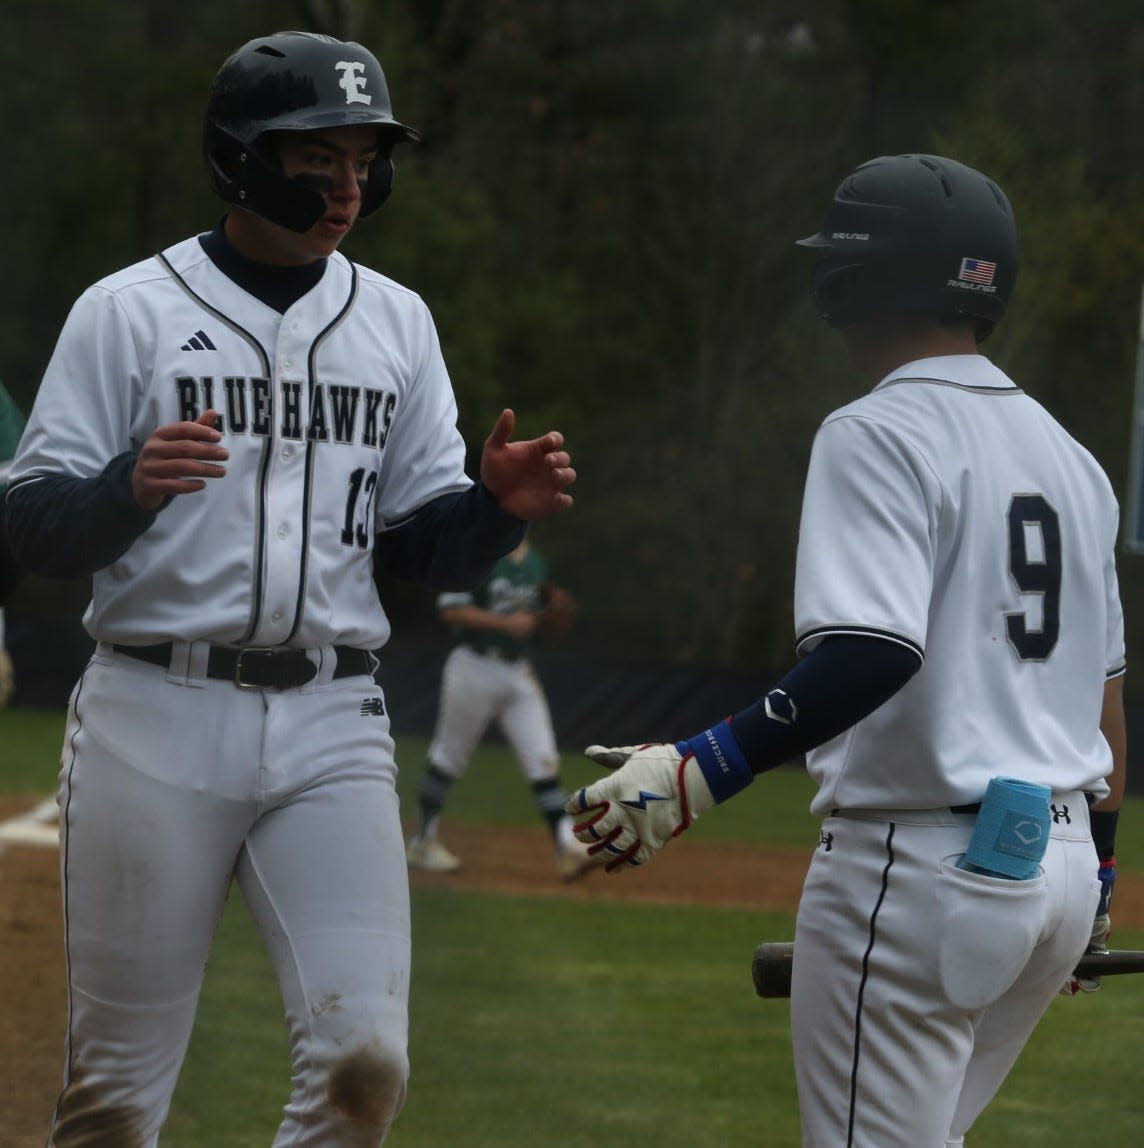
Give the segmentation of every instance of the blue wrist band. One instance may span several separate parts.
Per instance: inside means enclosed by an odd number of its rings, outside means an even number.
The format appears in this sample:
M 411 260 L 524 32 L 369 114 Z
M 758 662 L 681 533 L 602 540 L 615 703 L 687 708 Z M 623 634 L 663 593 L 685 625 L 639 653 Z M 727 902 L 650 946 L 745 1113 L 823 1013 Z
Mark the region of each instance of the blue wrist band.
M 1050 787 L 1013 778 L 992 778 L 989 784 L 961 867 L 1016 880 L 1027 880 L 1037 875 L 1050 835 Z
M 754 775 L 734 735 L 729 721 L 725 721 L 687 740 L 675 743 L 677 749 L 684 757 L 689 753 L 693 755 L 717 803 L 721 803 L 748 786 L 754 779 Z

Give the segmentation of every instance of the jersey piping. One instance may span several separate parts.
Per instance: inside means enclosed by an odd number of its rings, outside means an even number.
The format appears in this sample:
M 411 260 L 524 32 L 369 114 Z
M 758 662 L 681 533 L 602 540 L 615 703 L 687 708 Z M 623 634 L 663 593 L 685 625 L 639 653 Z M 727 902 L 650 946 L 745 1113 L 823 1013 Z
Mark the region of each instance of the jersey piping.
M 70 806 L 73 793 L 71 779 L 76 760 L 75 741 L 82 729 L 81 703 L 84 699 L 84 689 L 87 673 L 86 668 L 78 682 L 72 707 L 76 724 L 67 743 L 70 758 L 67 766 L 68 780 L 66 789 L 67 799 L 60 811 L 62 864 L 61 897 L 63 914 L 64 952 L 68 981 L 68 1022 L 65 1040 L 66 1084 L 73 1079 L 73 1040 L 71 1018 L 75 1015 L 72 1006 L 72 986 L 71 965 L 69 900 L 70 848 Z M 59 1117 L 59 1101 L 54 1113 Z
M 862 1014 L 865 991 L 869 975 L 869 962 L 876 940 L 877 917 L 887 894 L 890 871 L 894 863 L 893 839 L 896 825 L 891 822 L 888 828 L 886 843 L 887 860 L 883 871 L 880 891 L 870 916 L 868 944 L 862 959 L 862 968 L 855 1009 L 853 1055 L 850 1088 L 847 1148 L 851 1148 L 853 1144 L 858 1089 L 857 1084 L 861 1044 Z
M 250 620 L 240 642 L 248 642 L 260 624 L 265 579 L 266 531 L 265 510 L 270 458 L 270 438 L 262 443 L 258 472 L 258 496 L 255 509 L 256 526 L 254 532 L 254 576 Z M 193 290 L 163 254 L 159 253 L 156 257 L 180 287 L 195 303 L 245 340 L 259 356 L 266 379 L 271 379 L 270 361 L 268 354 L 256 338 L 227 315 L 215 308 Z
M 288 644 L 295 635 L 301 623 L 305 605 L 312 509 L 313 473 L 315 464 L 314 439 L 308 435 L 306 449 L 306 466 L 303 493 L 303 531 L 297 597 L 293 624 L 283 644 Z M 313 408 L 316 368 L 316 356 L 321 343 L 340 325 L 355 303 L 358 289 L 358 277 L 356 265 L 350 262 L 351 282 L 347 299 L 343 307 L 329 324 L 315 336 L 308 355 L 308 404 Z
M 1010 397 L 1023 395 L 1024 391 L 1018 387 L 1002 387 L 966 384 L 946 379 L 908 376 L 904 376 L 887 380 L 874 391 L 905 383 L 920 383 L 951 388 L 960 391 L 997 397 Z
M 827 636 L 839 636 L 837 635 L 872 637 L 887 640 L 907 648 L 918 657 L 919 661 L 924 661 L 924 649 L 918 642 L 900 633 L 871 626 L 840 624 L 816 627 L 798 636 L 796 642 L 796 649 L 801 650 L 808 642 L 821 639 Z

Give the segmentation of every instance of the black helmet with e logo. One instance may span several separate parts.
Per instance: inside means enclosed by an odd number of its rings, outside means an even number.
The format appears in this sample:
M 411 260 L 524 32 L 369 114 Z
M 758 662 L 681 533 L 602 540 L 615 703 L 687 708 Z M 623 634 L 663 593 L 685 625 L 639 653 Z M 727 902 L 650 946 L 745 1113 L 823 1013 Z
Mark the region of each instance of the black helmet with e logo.
M 932 155 L 911 154 L 876 158 L 855 169 L 838 187 L 821 231 L 797 244 L 820 252 L 813 274 L 813 299 L 830 325 L 842 328 L 877 314 L 898 312 L 974 321 L 979 341 L 989 334 L 1007 306 L 1017 275 L 1017 232 L 1012 207 L 1000 187 L 978 171 L 953 160 Z
M 378 153 L 362 191 L 361 216 L 376 210 L 390 194 L 393 180 L 392 148 L 396 143 L 418 141 L 418 131 L 395 120 L 384 75 L 376 57 L 360 44 L 304 32 L 282 32 L 250 41 L 231 55 L 218 72 L 211 87 L 204 121 L 203 150 L 213 188 L 225 201 L 244 207 L 273 222 L 299 232 L 307 231 L 324 213 L 323 195 L 303 180 L 286 178 L 263 136 L 271 131 L 306 130 L 364 124 L 378 126 Z

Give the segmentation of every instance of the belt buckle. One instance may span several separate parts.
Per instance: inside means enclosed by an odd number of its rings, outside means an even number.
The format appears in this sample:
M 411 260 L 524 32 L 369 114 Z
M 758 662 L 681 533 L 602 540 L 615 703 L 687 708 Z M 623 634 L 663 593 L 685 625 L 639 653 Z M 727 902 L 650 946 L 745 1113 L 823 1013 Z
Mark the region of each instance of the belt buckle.
M 264 684 L 248 682 L 243 679 L 243 659 L 248 654 L 273 656 L 276 652 L 273 648 L 242 647 L 237 650 L 233 679 L 234 684 L 237 688 L 247 690 L 260 690 L 268 687 Z
M 271 647 L 242 647 L 237 652 L 233 677 L 234 684 L 237 688 L 246 690 L 285 689 L 303 685 L 312 680 L 317 674 L 317 669 L 306 657 L 303 651 L 293 648 Z M 266 658 L 270 664 L 283 658 L 292 658 L 296 664 L 300 660 L 305 662 L 310 672 L 296 681 L 287 682 L 270 680 L 248 681 L 243 676 L 243 660 L 248 654 L 258 658 Z M 272 679 L 276 676 L 272 670 L 268 676 Z

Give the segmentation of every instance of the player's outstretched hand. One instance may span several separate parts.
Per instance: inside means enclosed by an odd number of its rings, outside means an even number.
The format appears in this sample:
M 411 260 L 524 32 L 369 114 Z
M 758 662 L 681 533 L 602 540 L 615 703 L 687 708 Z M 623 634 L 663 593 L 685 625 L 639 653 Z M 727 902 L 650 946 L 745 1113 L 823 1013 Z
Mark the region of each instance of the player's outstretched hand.
M 136 503 L 145 510 L 156 510 L 171 496 L 198 491 L 206 487 L 205 479 L 221 477 L 227 473 L 221 463 L 229 457 L 228 451 L 219 444 L 222 436 L 215 428 L 218 413 L 209 409 L 195 420 L 163 425 L 155 429 L 141 448 L 132 473 L 132 490 Z
M 685 830 L 716 802 L 693 754 L 670 744 L 617 747 L 589 746 L 584 753 L 591 760 L 616 771 L 573 793 L 564 808 L 576 821 L 573 829 L 578 840 L 589 845 L 589 853 L 606 852 L 610 857 L 604 868 L 608 872 L 645 863 L 672 838 Z
M 563 435 L 557 431 L 551 431 L 536 439 L 516 442 L 509 441 L 515 427 L 515 415 L 511 409 L 504 409 L 485 442 L 480 465 L 480 479 L 505 512 L 527 521 L 547 517 L 572 505 L 572 496 L 565 491 L 577 478 L 569 454 L 563 448 Z

